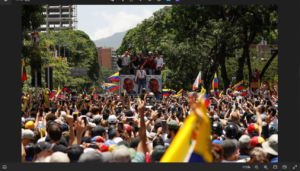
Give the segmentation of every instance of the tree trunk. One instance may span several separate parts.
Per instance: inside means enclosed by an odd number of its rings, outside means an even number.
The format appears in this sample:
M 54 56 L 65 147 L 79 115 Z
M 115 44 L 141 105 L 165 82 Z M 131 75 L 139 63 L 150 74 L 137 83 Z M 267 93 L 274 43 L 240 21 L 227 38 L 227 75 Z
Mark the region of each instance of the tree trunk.
M 264 67 L 260 75 L 260 79 L 263 78 L 265 71 L 267 70 L 271 63 L 275 58 L 278 54 L 278 49 L 277 49 L 270 59 L 268 61 Z
M 247 62 L 249 75 L 249 89 L 252 81 L 252 72 L 251 65 L 250 56 L 248 52 L 247 58 Z
M 229 87 L 230 83 L 230 81 L 228 77 L 225 63 L 226 54 L 225 56 L 226 50 L 226 44 L 224 41 L 221 47 L 221 50 L 219 54 L 219 63 L 221 66 L 221 76 L 223 80 L 224 86 L 224 90 L 225 90 Z
M 245 37 L 244 38 L 243 52 L 242 57 L 241 56 L 238 60 L 238 63 L 239 67 L 238 67 L 236 79 L 236 83 L 241 82 L 239 81 L 243 80 L 243 71 L 244 67 L 245 59 L 247 55 L 248 52 L 249 54 L 249 49 L 248 49 L 249 47 L 247 43 L 248 41 L 247 35 L 248 31 L 248 28 L 245 24 L 244 26 L 244 33 L 243 33 Z

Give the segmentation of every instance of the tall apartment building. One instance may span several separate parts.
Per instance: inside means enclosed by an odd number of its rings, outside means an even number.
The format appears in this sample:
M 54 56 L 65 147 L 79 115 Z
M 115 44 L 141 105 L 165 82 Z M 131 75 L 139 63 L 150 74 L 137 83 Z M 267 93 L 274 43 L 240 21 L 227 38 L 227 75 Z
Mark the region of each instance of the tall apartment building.
M 49 30 L 53 30 L 55 24 L 55 28 L 59 29 L 60 28 L 67 27 L 67 28 L 76 30 L 77 28 L 77 5 L 47 5 L 44 10 L 43 15 L 45 19 L 44 23 L 41 26 L 38 30 L 39 31 L 47 31 L 47 27 Z M 48 20 L 48 24 L 47 26 L 47 22 Z
M 114 49 L 105 47 L 99 47 L 97 48 L 98 50 L 98 62 L 100 66 L 100 67 L 104 67 L 110 70 L 118 70 L 117 62 L 117 58 L 116 51 Z

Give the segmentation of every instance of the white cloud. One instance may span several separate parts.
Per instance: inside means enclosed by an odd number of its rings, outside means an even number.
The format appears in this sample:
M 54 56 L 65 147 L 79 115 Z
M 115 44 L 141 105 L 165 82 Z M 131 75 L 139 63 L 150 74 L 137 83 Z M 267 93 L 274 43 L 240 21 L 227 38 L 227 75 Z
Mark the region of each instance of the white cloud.
M 153 12 L 149 10 L 145 9 L 145 10 L 139 12 L 139 14 L 136 14 L 123 11 L 120 11 L 116 13 L 112 14 L 108 14 L 104 12 L 100 12 L 100 16 L 97 18 L 101 18 L 102 19 L 98 22 L 104 22 L 107 24 L 104 26 L 96 29 L 89 37 L 93 40 L 97 40 L 99 39 L 108 37 L 113 35 L 114 33 L 121 32 L 128 30 L 135 27 L 137 24 L 142 22 L 143 20 L 152 16 Z

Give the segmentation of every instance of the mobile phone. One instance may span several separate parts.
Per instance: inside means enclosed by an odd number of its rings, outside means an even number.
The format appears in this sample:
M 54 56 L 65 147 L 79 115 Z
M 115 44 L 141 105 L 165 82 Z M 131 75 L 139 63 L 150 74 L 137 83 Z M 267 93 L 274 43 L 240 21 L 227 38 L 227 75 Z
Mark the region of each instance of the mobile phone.
M 73 114 L 73 121 L 74 123 L 77 119 L 78 115 L 77 114 Z
M 40 116 L 44 115 L 43 114 L 43 109 L 41 108 L 40 110 L 39 108 Z
M 82 118 L 84 121 L 85 125 L 87 125 L 87 118 L 86 117 L 82 117 Z
M 104 99 L 106 98 L 102 97 L 102 101 L 106 100 Z
M 133 117 L 127 117 L 126 121 L 131 122 L 129 121 L 133 121 Z
M 167 125 L 166 120 L 162 120 L 162 131 L 165 132 L 166 132 L 167 128 Z
M 119 132 L 123 132 L 123 122 L 119 122 L 118 125 L 118 130 Z
M 214 109 L 214 106 L 212 104 L 210 108 L 213 109 Z
M 255 107 L 259 106 L 260 105 L 260 101 L 256 100 L 255 103 Z
M 235 108 L 237 109 L 238 108 L 238 104 L 236 102 L 235 104 Z

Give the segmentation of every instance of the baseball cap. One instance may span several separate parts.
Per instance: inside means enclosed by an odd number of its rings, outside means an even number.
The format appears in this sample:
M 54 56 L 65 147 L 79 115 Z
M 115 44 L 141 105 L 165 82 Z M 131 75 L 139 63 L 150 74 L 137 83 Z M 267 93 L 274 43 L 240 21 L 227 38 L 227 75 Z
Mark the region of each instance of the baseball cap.
M 26 130 L 22 130 L 22 138 L 26 138 L 32 140 L 34 139 L 34 132 L 28 129 L 24 129 Z
M 233 141 L 228 139 L 228 140 L 223 141 L 221 145 L 222 146 L 224 151 L 223 154 L 224 157 L 228 157 L 232 155 L 237 149 L 237 144 Z
M 249 122 L 249 120 L 253 117 L 251 116 L 255 116 L 251 113 L 247 113 L 246 117 L 247 119 L 248 124 Z
M 40 142 L 36 144 L 33 146 L 34 153 L 37 154 L 38 154 L 43 151 L 47 151 L 52 150 L 55 144 L 52 144 L 48 142 Z
M 117 123 L 118 120 L 116 116 L 114 115 L 110 115 L 108 119 L 108 122 L 111 123 Z
M 273 134 L 269 139 L 267 142 L 262 143 L 262 146 L 265 151 L 270 154 L 277 156 L 278 154 L 278 134 Z
M 79 158 L 78 162 L 81 163 L 86 162 L 84 163 L 89 163 L 93 162 L 94 163 L 98 163 L 103 162 L 103 158 L 100 153 L 99 154 L 96 150 L 92 150 L 85 153 L 82 153 Z
M 69 157 L 71 162 L 77 162 L 80 156 L 83 152 L 83 148 L 79 145 L 75 144 L 76 145 L 72 145 L 67 151 L 68 157 Z
M 91 140 L 91 142 L 98 142 L 103 143 L 106 141 L 100 136 L 94 136 Z
M 131 136 L 132 129 L 130 125 L 126 124 L 125 123 L 124 127 L 126 131 L 129 136 L 130 138 Z
M 151 133 L 147 132 L 146 133 L 148 138 L 152 140 L 153 140 L 156 135 L 156 133 L 152 132 Z
M 63 128 L 63 132 L 68 131 L 69 131 L 69 129 L 68 125 L 64 124 L 59 125 Z
M 248 128 L 247 129 L 248 134 L 255 135 L 258 131 L 259 133 L 259 126 L 256 124 L 249 124 Z
M 167 128 L 170 129 L 179 129 L 179 126 L 177 122 L 173 120 L 167 123 Z
M 106 132 L 105 128 L 101 126 L 96 126 L 98 127 L 93 128 L 91 133 L 93 137 L 94 136 L 102 136 L 102 134 Z
M 130 143 L 129 145 L 128 141 L 120 141 L 119 143 L 118 141 L 118 146 L 123 145 L 124 145 L 129 148 L 130 147 Z
M 119 143 L 119 142 L 123 141 L 123 139 L 119 137 L 118 137 L 113 140 L 114 142 Z
M 100 122 L 102 120 L 102 116 L 101 116 L 97 114 L 98 115 L 94 115 L 93 120 L 93 122 Z
M 51 155 L 50 162 L 53 163 L 66 163 L 70 162 L 70 160 L 67 155 L 68 154 L 66 154 L 62 152 L 55 152 Z
M 256 136 L 252 137 L 252 138 L 250 142 L 250 145 L 253 147 L 261 147 L 262 143 L 265 142 L 264 138 Z
M 140 141 L 140 138 L 138 137 L 133 139 L 132 140 L 130 146 L 130 147 L 135 148 L 137 147 Z
M 112 151 L 112 160 L 110 161 L 115 162 L 117 162 L 122 163 L 120 162 L 127 163 L 131 161 L 131 154 L 129 150 L 126 146 L 122 147 L 121 146 L 117 148 Z
M 27 129 L 31 129 L 35 127 L 35 125 L 33 121 L 28 121 L 27 123 L 26 121 L 25 128 Z
M 165 147 L 161 145 L 156 145 L 158 146 L 155 146 L 153 150 L 151 155 L 151 159 L 153 162 L 156 161 L 160 161 L 160 160 L 166 151 L 166 148 Z
M 110 131 L 109 129 L 108 135 L 109 139 L 113 139 L 116 135 L 115 130 L 111 129 Z
M 155 121 L 154 127 L 155 133 L 159 127 L 162 127 L 162 120 L 159 118 L 155 120 Z
M 214 139 L 212 142 L 212 143 L 220 145 L 222 144 L 222 141 Z

